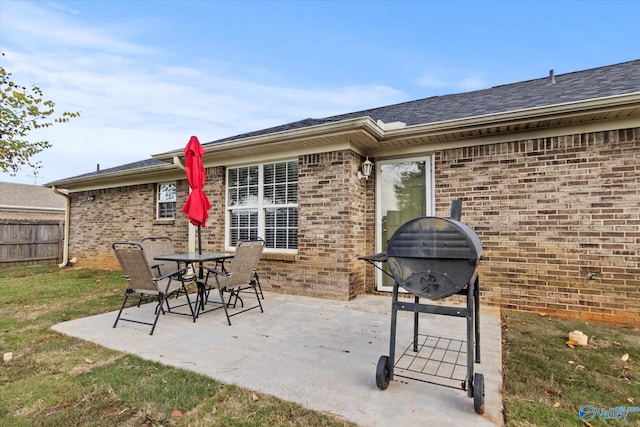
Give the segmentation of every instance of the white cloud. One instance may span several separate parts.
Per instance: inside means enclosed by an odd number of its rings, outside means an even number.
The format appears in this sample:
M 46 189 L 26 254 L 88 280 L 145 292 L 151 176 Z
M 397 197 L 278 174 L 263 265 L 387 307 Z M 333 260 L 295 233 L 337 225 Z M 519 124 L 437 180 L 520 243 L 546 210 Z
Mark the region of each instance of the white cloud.
M 452 71 L 452 69 L 436 69 L 425 71 L 416 80 L 416 84 L 423 87 L 437 89 L 441 92 L 448 93 L 459 91 L 467 91 L 488 88 L 489 82 L 479 74 L 467 71 Z
M 47 139 L 54 147 L 37 156 L 44 166 L 40 173 L 43 179 L 39 184 L 93 171 L 98 163 L 105 168 L 147 158 L 152 154 L 179 148 L 187 142 L 190 135 L 195 134 L 204 142 L 311 117 L 322 117 L 404 101 L 404 94 L 390 87 L 378 85 L 364 85 L 341 87 L 290 87 L 284 84 L 274 85 L 268 82 L 286 80 L 273 75 L 271 71 L 254 64 L 242 73 L 232 73 L 239 66 L 217 58 L 214 68 L 208 58 L 194 58 L 188 63 L 165 63 L 163 58 L 172 57 L 151 46 L 135 41 L 135 35 L 144 32 L 143 28 L 128 28 L 126 21 L 107 27 L 84 22 L 77 11 L 60 11 L 60 3 L 48 8 L 49 3 L 5 2 L 0 20 L 4 52 L 3 65 L 13 76 L 14 81 L 26 85 L 37 84 L 44 92 L 44 97 L 56 102 L 56 112 L 81 110 L 81 117 L 67 123 L 53 126 L 33 135 L 34 140 Z M 0 180 L 33 183 L 32 171 L 24 168 L 17 179 L 1 173 Z M 253 76 L 249 79 L 236 76 Z
M 425 73 L 416 80 L 416 83 L 420 86 L 431 88 L 437 88 L 446 87 L 451 85 L 451 83 L 441 79 L 433 73 Z
M 489 85 L 488 81 L 480 76 L 466 76 L 458 83 L 460 87 L 466 90 L 474 90 L 487 88 Z

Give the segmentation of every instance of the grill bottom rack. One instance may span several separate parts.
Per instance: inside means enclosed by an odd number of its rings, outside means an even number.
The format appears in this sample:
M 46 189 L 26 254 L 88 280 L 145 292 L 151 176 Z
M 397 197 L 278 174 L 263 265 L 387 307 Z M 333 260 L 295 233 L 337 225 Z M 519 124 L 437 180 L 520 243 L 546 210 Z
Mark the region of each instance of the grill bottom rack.
M 453 388 L 466 390 L 467 375 L 466 346 L 466 341 L 423 334 L 419 334 L 417 342 L 410 343 L 397 359 L 394 365 L 395 376 Z

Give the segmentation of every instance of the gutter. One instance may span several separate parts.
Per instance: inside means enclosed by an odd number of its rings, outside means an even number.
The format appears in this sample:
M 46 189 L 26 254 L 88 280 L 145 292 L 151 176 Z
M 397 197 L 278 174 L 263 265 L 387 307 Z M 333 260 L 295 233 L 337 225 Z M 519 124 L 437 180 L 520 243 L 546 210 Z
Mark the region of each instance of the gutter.
M 548 120 L 552 118 L 576 116 L 597 112 L 611 111 L 620 109 L 637 107 L 640 102 L 640 92 L 631 93 L 606 97 L 529 108 L 489 114 L 421 124 L 386 131 L 383 139 L 388 141 L 398 138 L 414 138 L 424 133 L 442 133 L 450 131 L 456 132 L 466 129 L 477 129 L 500 125 L 515 123 L 523 123 L 530 120 Z
M 52 187 L 53 192 L 64 197 L 66 199 L 65 218 L 64 234 L 63 251 L 63 259 L 61 264 L 57 265 L 61 269 L 71 263 L 72 265 L 76 262 L 75 258 L 69 261 L 69 249 L 70 227 L 70 217 L 71 197 L 67 194 L 61 191 L 55 186 Z
M 210 145 L 207 143 L 203 145 L 207 153 L 249 146 L 257 146 L 282 142 L 289 142 L 293 140 L 325 136 L 333 134 L 339 134 L 350 131 L 360 129 L 364 129 L 375 138 L 380 139 L 384 137 L 385 130 L 369 116 L 361 116 L 363 117 L 352 118 L 334 122 L 325 123 L 277 132 L 236 139 L 232 139 L 222 142 L 215 142 Z M 183 148 L 171 151 L 153 155 L 151 157 L 157 160 L 174 162 L 174 158 L 185 154 Z
M 68 178 L 47 183 L 44 185 L 54 187 L 61 186 L 67 190 L 80 191 L 89 191 L 108 188 L 117 187 L 124 185 L 132 185 L 144 183 L 148 183 L 150 179 L 169 179 L 172 173 L 178 174 L 174 164 L 157 165 L 143 168 L 122 170 L 114 172 L 103 172 L 99 175 L 93 175 L 83 176 L 79 178 Z

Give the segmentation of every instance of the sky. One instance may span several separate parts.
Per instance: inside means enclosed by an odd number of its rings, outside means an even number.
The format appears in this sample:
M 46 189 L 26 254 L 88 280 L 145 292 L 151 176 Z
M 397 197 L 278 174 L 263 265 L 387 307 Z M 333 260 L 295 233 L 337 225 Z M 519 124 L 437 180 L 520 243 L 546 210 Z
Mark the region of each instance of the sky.
M 552 68 L 556 75 L 639 59 L 640 0 L 580 1 L 574 0 L 520 1 L 355 0 L 349 1 L 185 0 L 181 1 L 71 0 L 40 1 L 0 0 L 0 63 L 19 85 L 41 87 L 45 98 L 55 102 L 55 112 L 80 111 L 81 117 L 28 134 L 29 141 L 48 140 L 53 146 L 33 158 L 43 165 L 37 173 L 26 166 L 14 176 L 0 172 L 0 181 L 42 185 L 57 180 L 150 158 L 153 154 L 183 148 L 193 134 L 203 143 L 308 118 L 319 118 L 435 96 L 470 91 L 548 76 Z

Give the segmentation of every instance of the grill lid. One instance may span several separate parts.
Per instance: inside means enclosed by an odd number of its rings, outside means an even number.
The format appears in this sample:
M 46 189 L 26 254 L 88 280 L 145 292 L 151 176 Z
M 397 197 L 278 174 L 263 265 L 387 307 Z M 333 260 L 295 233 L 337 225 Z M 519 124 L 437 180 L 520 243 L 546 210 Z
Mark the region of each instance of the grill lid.
M 386 254 L 388 258 L 389 270 L 399 285 L 415 295 L 432 299 L 437 299 L 452 295 L 464 288 L 470 282 L 482 255 L 482 245 L 476 233 L 467 225 L 455 220 L 436 217 L 422 217 L 410 221 L 404 224 L 396 231 L 388 242 Z
M 404 224 L 394 233 L 387 246 L 386 256 L 416 258 L 443 258 L 466 259 L 477 264 L 482 254 L 482 245 L 476 233 L 464 223 L 458 221 L 436 217 L 422 217 L 410 221 Z

